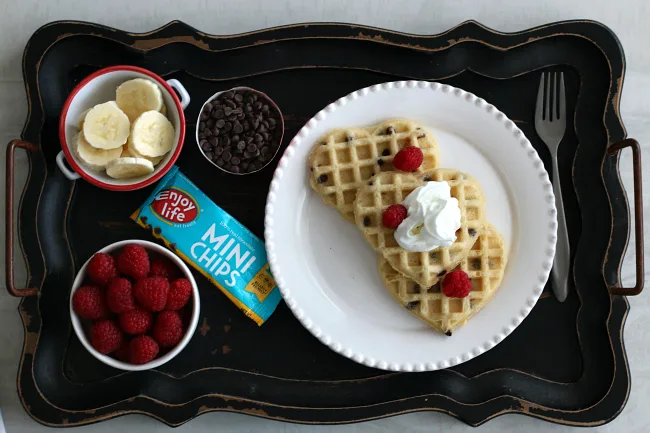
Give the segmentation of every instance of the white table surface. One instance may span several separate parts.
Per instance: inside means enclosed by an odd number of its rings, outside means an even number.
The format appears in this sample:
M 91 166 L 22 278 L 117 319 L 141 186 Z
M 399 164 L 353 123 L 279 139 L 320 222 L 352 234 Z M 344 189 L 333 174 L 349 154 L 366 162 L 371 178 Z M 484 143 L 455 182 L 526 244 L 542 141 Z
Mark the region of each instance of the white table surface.
M 437 1 L 415 0 L 231 0 L 111 0 L 106 2 L 75 0 L 18 1 L 0 0 L 0 144 L 18 137 L 26 118 L 27 108 L 21 70 L 22 52 L 29 37 L 40 26 L 51 21 L 65 19 L 87 20 L 135 32 L 149 31 L 177 18 L 209 34 L 229 34 L 293 23 L 320 21 L 349 22 L 420 34 L 436 34 L 471 18 L 500 31 L 517 31 L 559 20 L 583 18 L 601 21 L 613 29 L 622 42 L 627 58 L 627 72 L 622 100 L 622 116 L 630 136 L 639 140 L 645 152 L 645 214 L 650 218 L 650 111 L 650 48 L 649 3 L 644 0 L 576 0 L 569 2 L 562 0 L 441 0 Z M 361 431 L 388 432 L 400 431 L 456 433 L 470 431 L 470 427 L 448 416 L 435 413 L 418 413 L 354 425 L 327 427 L 292 425 L 235 414 L 213 413 L 203 415 L 179 428 L 177 432 L 312 432 L 335 431 L 343 433 Z M 592 431 L 638 433 L 650 431 L 650 411 L 647 406 L 650 393 L 650 354 L 643 337 L 650 334 L 650 293 L 630 299 L 631 308 L 625 328 L 625 342 L 631 370 L 632 386 L 629 402 L 621 415 L 612 422 Z M 0 407 L 8 433 L 44 431 L 48 429 L 33 421 L 23 410 L 16 393 L 16 373 L 23 340 L 22 327 L 17 310 L 18 300 L 8 296 L 4 287 L 0 288 Z M 518 415 L 505 415 L 489 422 L 479 429 L 485 432 L 562 432 L 574 429 Z M 75 428 L 78 433 L 125 431 L 141 433 L 167 430 L 166 426 L 145 416 L 131 415 L 90 426 Z M 628 192 L 632 191 L 631 153 L 626 150 L 621 158 L 621 175 Z M 633 244 L 628 250 L 622 272 L 623 284 L 634 285 Z M 26 175 L 27 157 L 20 153 L 17 158 L 17 195 L 21 191 Z M 18 265 L 17 281 L 25 281 L 24 265 Z

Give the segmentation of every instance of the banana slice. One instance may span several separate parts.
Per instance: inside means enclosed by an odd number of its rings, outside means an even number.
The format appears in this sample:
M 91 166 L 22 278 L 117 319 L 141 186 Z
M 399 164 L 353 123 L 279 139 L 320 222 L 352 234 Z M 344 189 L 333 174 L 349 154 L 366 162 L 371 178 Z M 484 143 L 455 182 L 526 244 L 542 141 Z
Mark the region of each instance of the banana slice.
M 172 149 L 175 136 L 174 128 L 172 124 L 164 115 L 157 111 L 147 111 L 139 116 L 132 125 L 131 138 L 131 149 L 144 156 L 149 157 L 156 157 L 165 155 Z
M 126 144 L 122 146 L 121 151 L 120 157 L 122 158 L 127 157 L 133 157 L 134 155 L 129 151 L 128 146 L 127 144 Z
M 161 91 L 157 84 L 152 81 L 146 79 L 136 78 L 123 83 L 116 89 L 116 100 L 118 107 L 124 111 L 131 121 L 135 120 L 143 113 L 150 110 L 159 111 L 163 108 L 164 104 Z
M 155 166 L 164 158 L 166 154 L 161 156 L 153 157 L 146 156 L 141 154 L 134 148 L 132 140 L 130 136 L 125 147 L 126 151 L 129 155 L 137 158 L 141 158 L 148 159 Z
M 147 175 L 153 172 L 154 170 L 153 164 L 149 160 L 140 158 L 128 157 L 121 157 L 112 161 L 106 168 L 106 173 L 110 176 L 116 179 L 121 179 L 137 177 Z
M 110 101 L 105 103 L 97 105 L 88 111 L 85 117 L 82 128 L 86 141 L 95 148 L 102 149 L 110 149 L 119 148 L 125 144 L 130 133 L 130 123 L 129 119 L 123 111 L 119 109 L 115 101 Z
M 85 121 L 85 118 L 90 109 L 86 110 L 80 115 L 80 117 L 78 123 L 78 129 L 81 130 L 83 129 L 83 125 Z
M 110 162 L 120 157 L 122 150 L 121 148 L 111 149 L 107 150 L 94 148 L 86 141 L 82 133 L 80 132 L 73 138 L 73 142 L 71 147 L 74 153 L 84 166 L 93 171 L 103 171 Z

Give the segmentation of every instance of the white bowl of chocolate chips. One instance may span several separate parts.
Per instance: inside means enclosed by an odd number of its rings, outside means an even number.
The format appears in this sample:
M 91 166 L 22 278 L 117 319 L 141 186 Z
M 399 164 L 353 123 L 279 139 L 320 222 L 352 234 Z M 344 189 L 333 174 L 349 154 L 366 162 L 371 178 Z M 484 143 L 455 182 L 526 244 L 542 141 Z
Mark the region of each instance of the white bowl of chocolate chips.
M 218 168 L 228 173 L 242 175 L 256 172 L 264 168 L 273 160 L 281 145 L 284 131 L 284 121 L 278 106 L 264 93 L 248 87 L 236 87 L 228 90 L 217 92 L 203 104 L 196 126 L 196 141 L 204 157 Z

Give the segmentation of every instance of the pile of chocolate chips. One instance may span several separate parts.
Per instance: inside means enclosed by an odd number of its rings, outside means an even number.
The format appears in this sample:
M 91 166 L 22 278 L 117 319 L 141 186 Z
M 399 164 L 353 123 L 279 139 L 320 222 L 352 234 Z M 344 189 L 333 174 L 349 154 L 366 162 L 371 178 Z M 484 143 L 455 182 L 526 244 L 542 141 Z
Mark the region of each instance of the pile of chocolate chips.
M 249 173 L 260 169 L 270 162 L 275 155 L 280 145 L 283 131 L 280 113 L 275 105 L 260 93 L 249 89 L 239 89 L 221 93 L 217 98 L 205 104 L 199 119 L 199 144 L 205 155 L 221 168 L 232 173 Z

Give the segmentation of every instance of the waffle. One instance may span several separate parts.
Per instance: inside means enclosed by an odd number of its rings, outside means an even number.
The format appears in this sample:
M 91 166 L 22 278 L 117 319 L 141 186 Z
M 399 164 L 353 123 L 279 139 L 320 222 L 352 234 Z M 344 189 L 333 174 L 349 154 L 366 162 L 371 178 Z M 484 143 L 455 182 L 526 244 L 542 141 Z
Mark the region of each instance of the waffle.
M 451 331 L 463 324 L 489 301 L 500 285 L 502 281 L 507 260 L 506 246 L 502 237 L 492 226 L 488 225 L 486 229 L 474 244 L 467 257 L 460 264 L 456 269 L 461 269 L 467 273 L 472 283 L 472 290 L 466 298 L 449 298 L 440 291 L 440 283 L 426 288 L 405 277 L 395 270 L 383 256 L 379 254 L 379 271 L 386 288 L 393 297 L 410 312 L 438 331 L 450 335 Z
M 485 198 L 477 181 L 468 175 L 453 169 L 435 169 L 419 174 L 396 172 L 383 172 L 375 176 L 364 186 L 359 189 L 354 210 L 356 223 L 370 245 L 387 259 L 390 265 L 405 276 L 426 287 L 433 286 L 447 272 L 454 268 L 465 258 L 477 238 L 485 231 Z M 451 190 L 451 196 L 457 198 L 461 214 L 461 227 L 456 233 L 457 240 L 449 247 L 440 247 L 428 252 L 414 252 L 408 251 L 399 246 L 394 237 L 394 230 L 382 226 L 382 214 L 389 205 L 403 202 L 407 195 L 429 180 L 449 182 Z
M 431 132 L 427 131 L 417 123 L 406 119 L 394 119 L 366 128 L 355 127 L 331 130 L 316 143 L 309 157 L 309 163 L 311 172 L 310 181 L 312 187 L 321 197 L 326 204 L 334 207 L 349 221 L 354 223 L 354 202 L 358 188 L 366 184 L 375 173 L 394 170 L 392 163 L 395 154 L 401 149 L 408 146 L 416 146 L 422 149 L 425 158 L 418 173 L 438 167 L 440 158 L 437 143 Z

